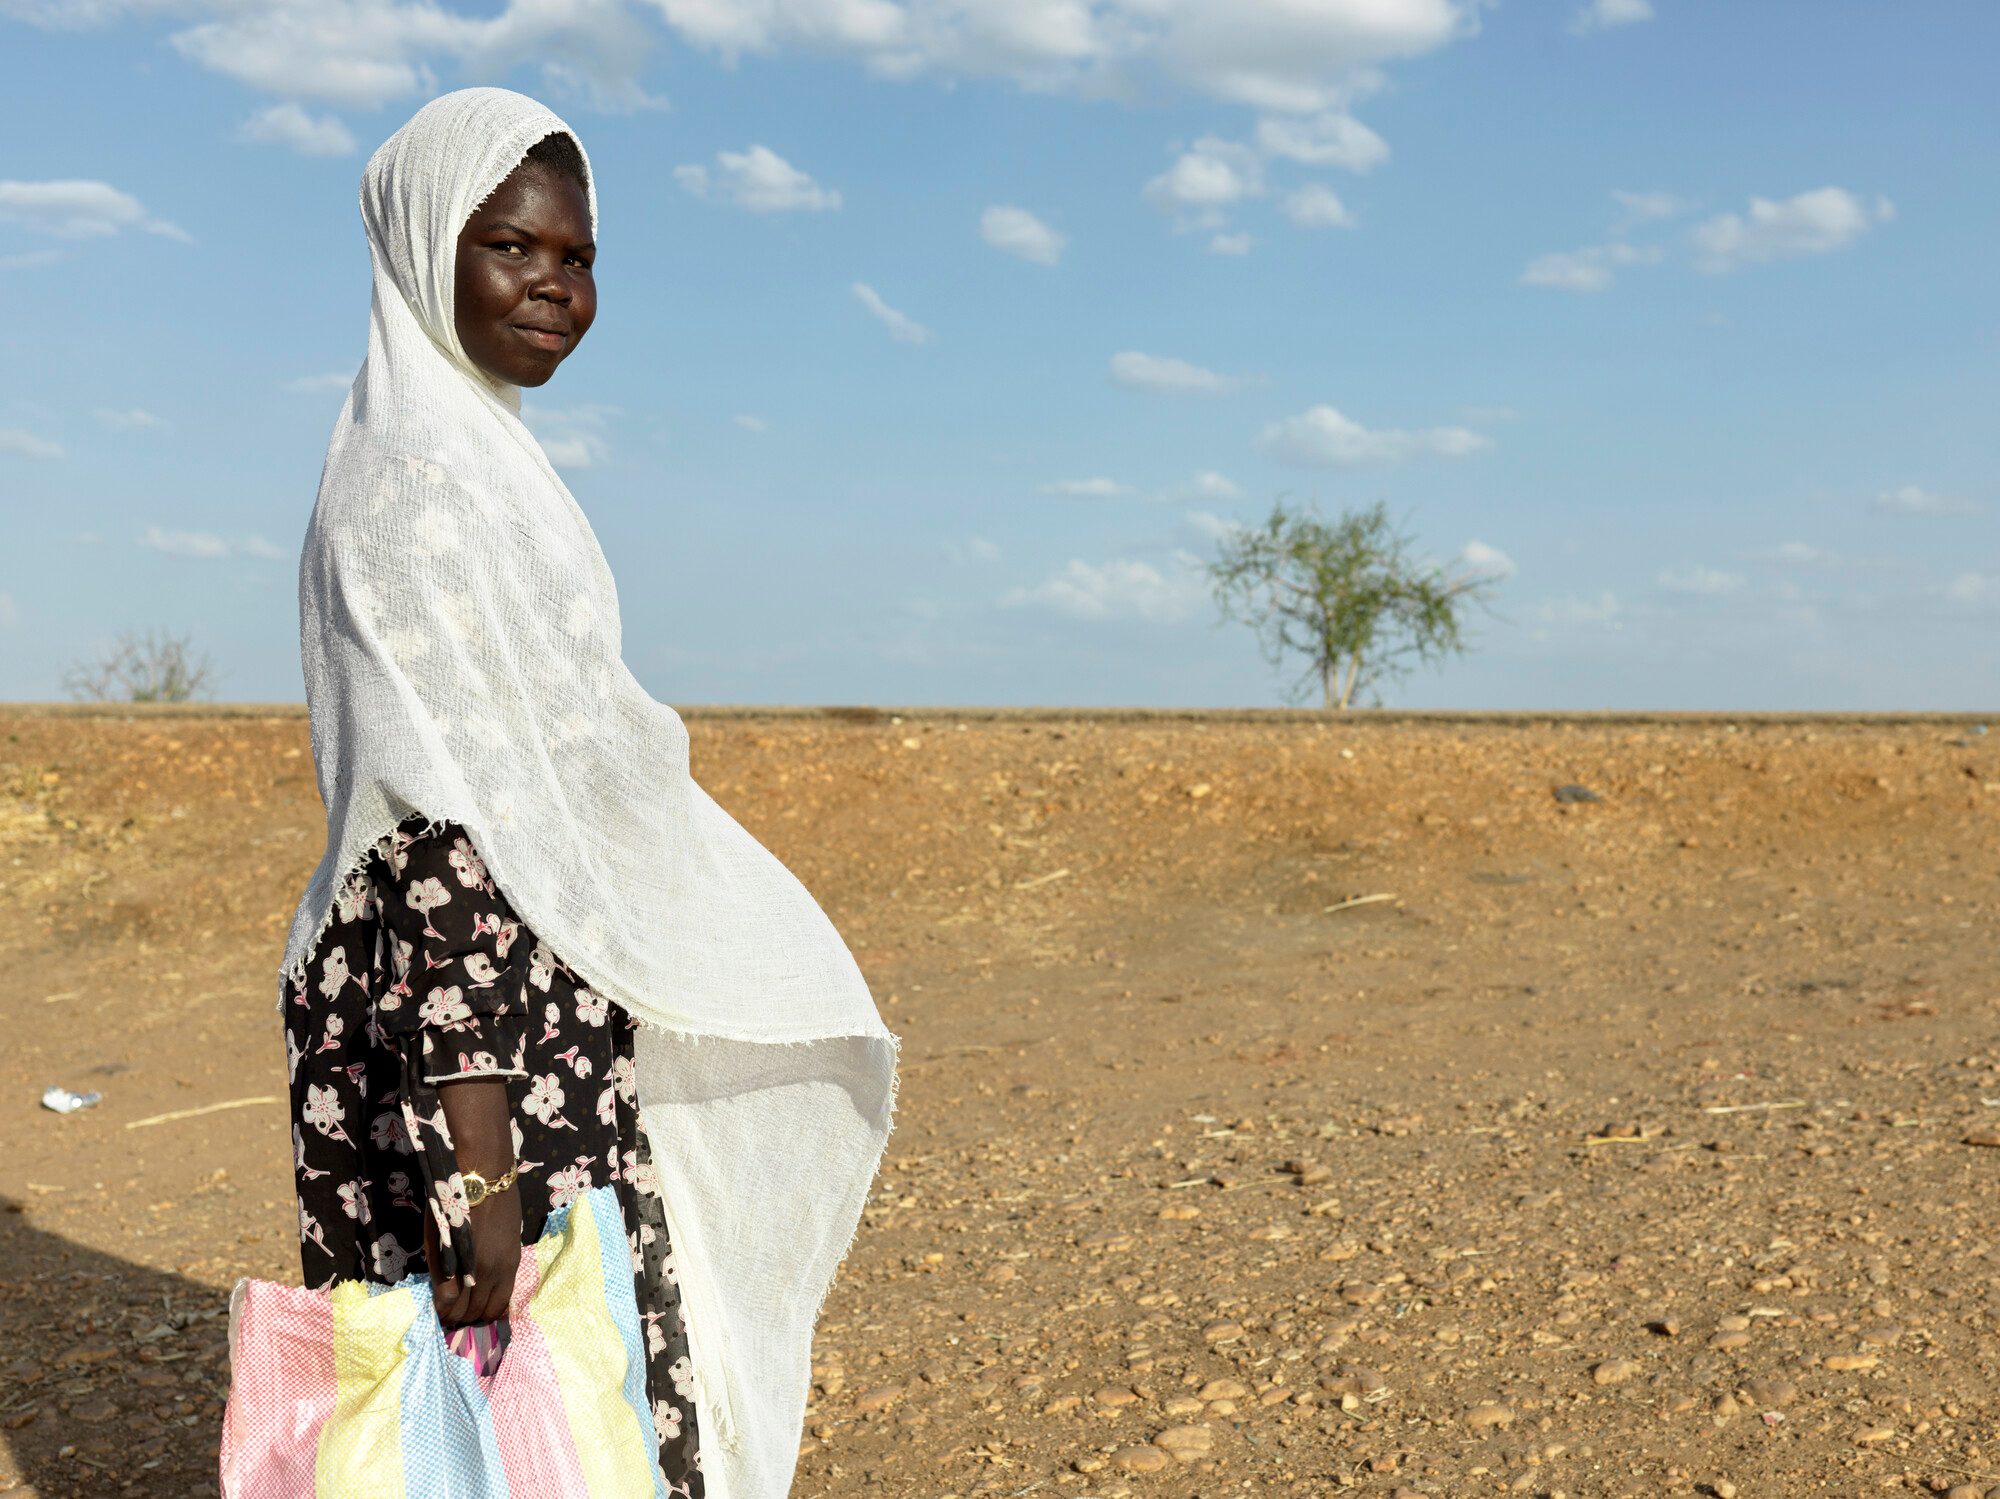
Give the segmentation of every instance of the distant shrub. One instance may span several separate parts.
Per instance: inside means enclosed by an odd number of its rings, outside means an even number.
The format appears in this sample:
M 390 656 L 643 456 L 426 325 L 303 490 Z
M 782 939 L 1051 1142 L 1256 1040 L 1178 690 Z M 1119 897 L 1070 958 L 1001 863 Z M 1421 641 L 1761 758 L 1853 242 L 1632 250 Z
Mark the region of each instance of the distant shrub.
M 93 662 L 78 662 L 66 672 L 63 681 L 66 692 L 79 701 L 147 702 L 184 702 L 211 690 L 214 671 L 208 656 L 194 654 L 190 638 L 148 630 L 142 634 L 130 632 L 120 635 L 111 650 Z

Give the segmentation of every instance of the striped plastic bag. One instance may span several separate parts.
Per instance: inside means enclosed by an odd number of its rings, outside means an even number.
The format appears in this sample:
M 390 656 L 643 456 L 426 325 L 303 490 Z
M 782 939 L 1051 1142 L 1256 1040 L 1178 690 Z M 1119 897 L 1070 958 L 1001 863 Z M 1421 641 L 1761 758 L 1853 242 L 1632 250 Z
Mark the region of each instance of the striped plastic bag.
M 646 1389 L 642 1339 L 624 1223 L 614 1189 L 603 1185 L 553 1213 L 541 1241 L 523 1250 L 510 1312 L 511 1337 L 497 1372 L 482 1379 L 469 1360 L 451 1351 L 435 1313 L 428 1276 L 414 1275 L 392 1286 L 346 1281 L 319 1292 L 246 1278 L 232 1295 L 230 1325 L 231 1380 L 221 1444 L 222 1499 L 653 1499 L 668 1499 Z

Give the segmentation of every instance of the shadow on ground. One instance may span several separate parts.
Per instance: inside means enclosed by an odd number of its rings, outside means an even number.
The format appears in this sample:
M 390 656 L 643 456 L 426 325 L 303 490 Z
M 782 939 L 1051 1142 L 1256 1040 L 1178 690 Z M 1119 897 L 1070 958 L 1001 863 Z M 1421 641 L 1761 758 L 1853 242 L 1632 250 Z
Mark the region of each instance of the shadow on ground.
M 227 1388 L 226 1293 L 173 1273 L 130 1262 L 71 1242 L 35 1221 L 45 1203 L 0 1197 L 0 1390 L 0 1493 L 14 1499 L 93 1499 L 110 1494 L 182 1499 L 216 1494 L 220 1419 Z

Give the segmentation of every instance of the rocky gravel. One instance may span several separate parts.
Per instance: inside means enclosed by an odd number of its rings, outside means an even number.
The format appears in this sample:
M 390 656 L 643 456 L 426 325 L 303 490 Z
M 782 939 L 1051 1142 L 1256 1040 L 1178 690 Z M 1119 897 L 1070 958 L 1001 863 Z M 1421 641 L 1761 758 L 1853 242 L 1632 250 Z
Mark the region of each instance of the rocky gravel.
M 1230 1499 L 1240 1495 L 1841 1496 L 1890 1491 L 2000 1496 L 2000 1240 L 1989 1182 L 2000 1167 L 1999 900 L 2000 758 L 1976 719 L 1020 715 L 848 712 L 690 715 L 697 776 L 816 891 L 853 944 L 905 1053 L 897 1133 L 820 1327 L 795 1494 Z M 0 707 L 0 1251 L 0 1495 L 213 1494 L 227 1288 L 238 1275 L 297 1276 L 275 971 L 284 926 L 321 837 L 302 718 L 283 711 L 66 715 Z M 105 1094 L 97 1107 L 60 1117 L 37 1102 L 51 1082 Z

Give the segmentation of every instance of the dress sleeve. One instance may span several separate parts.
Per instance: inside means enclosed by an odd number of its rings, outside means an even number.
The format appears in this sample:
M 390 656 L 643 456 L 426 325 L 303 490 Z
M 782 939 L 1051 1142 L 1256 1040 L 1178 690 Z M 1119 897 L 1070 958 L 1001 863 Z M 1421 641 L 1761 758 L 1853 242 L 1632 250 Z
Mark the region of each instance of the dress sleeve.
M 400 1059 L 399 1100 L 406 1128 L 425 1169 L 427 1210 L 437 1225 L 442 1263 L 431 1268 L 439 1278 L 453 1278 L 471 1261 L 472 1245 L 464 1185 L 438 1085 L 464 1078 L 525 1078 L 529 958 L 536 945 L 486 871 L 483 860 L 462 828 L 413 815 L 376 845 L 376 882 L 381 900 L 381 937 L 386 949 L 375 964 L 384 981 L 375 1003 L 375 1022 Z
M 384 1034 L 399 1045 L 413 1044 L 420 1056 L 423 1080 L 432 1083 L 473 1076 L 523 1077 L 527 1016 L 525 986 L 533 943 L 487 871 L 483 860 L 464 830 L 451 822 L 428 825 L 412 817 L 379 845 L 387 983 L 375 1007 Z

